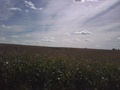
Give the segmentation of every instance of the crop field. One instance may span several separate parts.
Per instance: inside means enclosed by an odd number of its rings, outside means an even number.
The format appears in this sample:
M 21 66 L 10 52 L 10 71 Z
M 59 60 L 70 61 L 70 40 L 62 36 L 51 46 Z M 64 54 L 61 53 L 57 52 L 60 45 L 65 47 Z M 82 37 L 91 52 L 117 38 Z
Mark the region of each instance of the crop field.
M 0 90 L 120 90 L 120 50 L 106 50 L 88 49 L 68 48 L 57 48 L 49 47 L 29 46 L 4 44 L 0 44 Z

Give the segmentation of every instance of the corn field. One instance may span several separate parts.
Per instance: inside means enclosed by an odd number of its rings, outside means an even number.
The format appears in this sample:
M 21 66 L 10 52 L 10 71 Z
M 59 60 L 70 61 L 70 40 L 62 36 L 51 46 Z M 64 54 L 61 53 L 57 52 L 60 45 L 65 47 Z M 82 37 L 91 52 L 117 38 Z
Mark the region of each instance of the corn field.
M 120 90 L 120 51 L 118 50 L 104 50 L 86 49 L 66 48 L 60 48 L 44 47 L 32 46 L 12 45 L 7 45 L 1 44 L 0 47 L 0 90 Z

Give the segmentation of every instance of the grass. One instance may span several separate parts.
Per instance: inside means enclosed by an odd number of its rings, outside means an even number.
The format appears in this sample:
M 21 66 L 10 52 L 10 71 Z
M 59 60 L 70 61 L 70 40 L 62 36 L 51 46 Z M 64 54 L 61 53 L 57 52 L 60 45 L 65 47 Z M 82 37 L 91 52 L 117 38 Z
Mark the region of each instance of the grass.
M 85 49 L 65 48 L 39 47 L 35 46 L 31 46 L 11 45 L 7 45 L 1 44 L 0 47 L 0 90 L 120 90 L 120 51 L 118 50 L 105 50 Z

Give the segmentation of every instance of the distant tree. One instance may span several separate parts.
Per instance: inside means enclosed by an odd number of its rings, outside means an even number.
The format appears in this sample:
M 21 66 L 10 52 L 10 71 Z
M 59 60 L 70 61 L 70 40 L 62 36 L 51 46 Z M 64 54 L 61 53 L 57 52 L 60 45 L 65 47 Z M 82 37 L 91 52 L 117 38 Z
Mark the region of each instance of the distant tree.
M 112 50 L 116 50 L 114 47 Z

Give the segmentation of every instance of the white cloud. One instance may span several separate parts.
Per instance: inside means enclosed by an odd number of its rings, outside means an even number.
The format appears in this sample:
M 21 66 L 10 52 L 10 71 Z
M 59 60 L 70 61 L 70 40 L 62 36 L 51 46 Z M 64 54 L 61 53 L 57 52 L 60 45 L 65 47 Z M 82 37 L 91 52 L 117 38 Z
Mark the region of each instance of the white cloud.
M 85 0 L 87 1 L 94 2 L 98 2 L 98 0 Z
M 69 35 L 68 36 L 72 34 L 69 33 L 65 33 L 65 35 Z
M 23 11 L 21 9 L 16 7 L 12 7 L 11 9 L 10 7 L 10 10 L 19 11 Z
M 43 10 L 42 6 L 41 8 L 38 8 L 38 10 Z
M 14 35 L 10 37 L 16 38 L 20 37 L 18 36 Z
M 30 37 L 32 35 L 28 34 L 24 36 Z
M 84 3 L 85 2 L 98 2 L 98 0 L 73 0 L 73 2 L 79 3 L 80 2 Z
M 34 4 L 30 1 L 24 0 L 24 2 L 26 5 L 28 7 L 35 10 L 42 10 L 42 8 L 36 8 Z
M 78 31 L 74 32 L 74 34 L 78 34 L 85 35 L 92 34 L 92 33 L 86 30 L 82 31 Z
M 27 7 L 30 7 L 32 9 L 36 9 L 33 3 L 29 1 L 24 1 Z
M 6 26 L 4 23 L 1 27 L 5 29 L 10 29 L 12 27 Z
M 53 37 L 43 37 L 42 41 L 45 42 L 56 42 L 55 38 Z
M 78 2 L 76 3 L 85 2 L 85 0 L 84 0 L 73 0 L 73 2 Z

